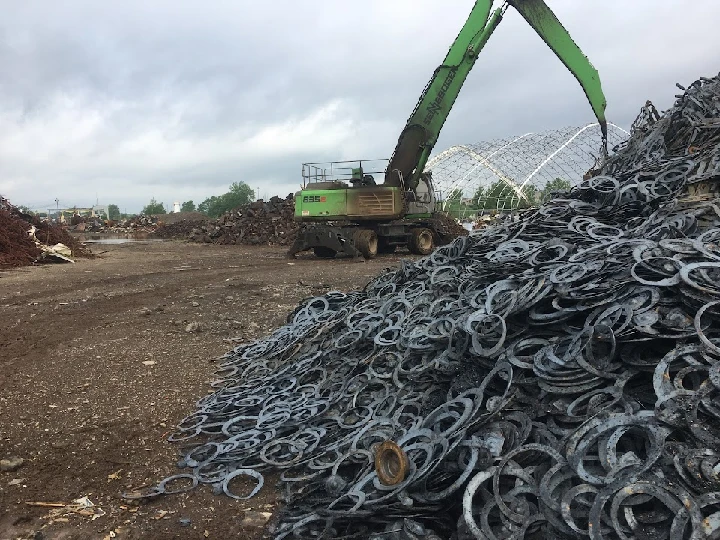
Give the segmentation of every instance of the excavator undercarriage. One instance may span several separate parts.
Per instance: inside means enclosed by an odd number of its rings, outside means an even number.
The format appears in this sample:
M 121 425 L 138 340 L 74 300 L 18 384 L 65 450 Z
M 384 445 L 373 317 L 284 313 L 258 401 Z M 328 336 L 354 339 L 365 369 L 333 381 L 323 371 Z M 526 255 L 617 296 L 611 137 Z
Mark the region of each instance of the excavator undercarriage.
M 446 244 L 456 237 L 455 231 L 449 231 L 445 220 L 438 216 L 433 215 L 429 217 L 417 218 L 406 218 L 385 223 L 327 224 L 315 224 L 301 228 L 298 232 L 296 239 L 288 253 L 291 257 L 300 252 L 312 249 L 318 258 L 351 257 L 370 259 L 379 254 L 394 253 L 398 247 L 406 247 L 412 254 L 427 255 L 437 246 Z

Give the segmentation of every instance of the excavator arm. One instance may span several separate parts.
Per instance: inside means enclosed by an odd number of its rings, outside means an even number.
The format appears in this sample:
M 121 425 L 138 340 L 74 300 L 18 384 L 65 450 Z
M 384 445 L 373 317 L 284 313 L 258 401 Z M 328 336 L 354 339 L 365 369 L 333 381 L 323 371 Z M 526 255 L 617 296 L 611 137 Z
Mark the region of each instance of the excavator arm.
M 606 101 L 601 84 L 599 74 L 563 26 L 543 0 L 508 0 L 509 4 L 515 8 L 553 51 L 581 85 L 600 125 L 605 143 L 607 136 L 607 124 L 605 116 Z
M 501 7 L 491 12 L 493 0 L 477 0 L 467 20 L 449 50 L 443 62 L 434 72 L 401 134 L 385 173 L 384 185 L 415 189 L 444 124 L 461 89 L 479 54 L 502 19 L 508 4 L 515 8 L 555 53 L 581 84 L 601 127 L 606 146 L 606 122 L 604 114 L 606 103 L 597 72 L 543 0 L 509 0 Z

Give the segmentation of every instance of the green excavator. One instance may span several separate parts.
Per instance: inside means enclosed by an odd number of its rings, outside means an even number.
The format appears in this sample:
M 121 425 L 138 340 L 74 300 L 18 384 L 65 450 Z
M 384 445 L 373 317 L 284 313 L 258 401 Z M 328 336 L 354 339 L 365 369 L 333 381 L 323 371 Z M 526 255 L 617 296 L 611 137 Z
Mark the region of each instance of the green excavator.
M 378 167 L 377 161 L 359 160 L 355 162 L 303 163 L 303 189 L 295 194 L 295 220 L 305 223 L 288 253 L 292 257 L 299 252 L 312 249 L 317 257 L 330 258 L 339 255 L 372 258 L 379 252 L 393 252 L 397 246 L 407 246 L 411 253 L 425 255 L 431 252 L 435 246 L 449 242 L 453 236 L 445 227 L 430 172 L 424 169 L 448 115 L 480 52 L 501 21 L 508 6 L 515 8 L 553 51 L 580 83 L 599 123 L 603 134 L 603 151 L 607 153 L 607 124 L 605 118 L 606 101 L 597 71 L 543 0 L 509 0 L 493 11 L 493 0 L 477 0 L 468 18 L 448 52 L 443 62 L 434 72 L 400 136 L 392 156 L 384 167 Z M 378 185 L 372 173 L 384 174 L 384 181 Z

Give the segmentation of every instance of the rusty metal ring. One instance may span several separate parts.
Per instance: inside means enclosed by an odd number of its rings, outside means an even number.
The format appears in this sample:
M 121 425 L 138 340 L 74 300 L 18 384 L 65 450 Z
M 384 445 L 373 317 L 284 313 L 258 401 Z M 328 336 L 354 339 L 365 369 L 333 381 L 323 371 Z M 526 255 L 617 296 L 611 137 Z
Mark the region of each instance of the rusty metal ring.
M 375 457 L 375 469 L 378 477 L 381 483 L 389 486 L 398 484 L 405 479 L 409 466 L 409 461 L 405 452 L 394 441 L 388 440 L 380 444 L 377 449 Z

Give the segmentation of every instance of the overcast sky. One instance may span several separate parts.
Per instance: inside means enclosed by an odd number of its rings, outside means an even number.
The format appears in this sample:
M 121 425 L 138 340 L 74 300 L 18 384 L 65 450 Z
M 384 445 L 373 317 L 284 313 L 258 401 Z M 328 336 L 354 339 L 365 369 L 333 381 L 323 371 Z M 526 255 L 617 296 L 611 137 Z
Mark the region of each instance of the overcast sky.
M 468 15 L 475 0 L 280 0 L 268 1 L 230 0 L 86 0 L 0 0 L 0 193 L 16 204 L 42 208 L 58 198 L 62 207 L 112 203 L 135 213 L 153 197 L 170 208 L 173 201 L 196 201 L 225 192 L 230 182 L 244 181 L 264 195 L 285 195 L 299 188 L 301 162 L 388 157 L 423 88 Z M 720 3 L 716 0 L 677 0 L 546 0 L 599 71 L 608 102 L 608 120 L 627 128 L 647 98 L 663 109 L 672 105 L 676 81 L 686 85 L 701 76 L 714 76 L 720 69 Z M 442 132 L 436 151 L 460 144 L 591 122 L 593 117 L 580 86 L 519 15 L 511 8 L 476 63 Z

